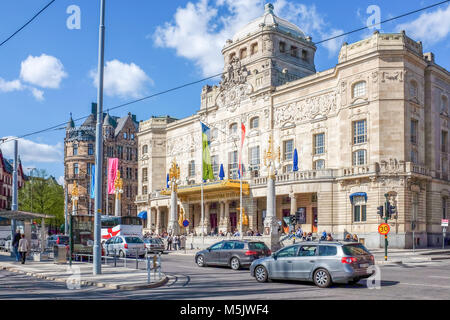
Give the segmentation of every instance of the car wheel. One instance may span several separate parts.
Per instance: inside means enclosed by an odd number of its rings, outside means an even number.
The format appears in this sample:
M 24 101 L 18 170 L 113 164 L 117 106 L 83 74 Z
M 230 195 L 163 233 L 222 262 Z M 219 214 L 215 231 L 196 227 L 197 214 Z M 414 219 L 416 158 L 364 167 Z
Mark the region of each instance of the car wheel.
M 348 282 L 349 284 L 354 285 L 358 283 L 361 279 L 359 278 L 355 278 L 357 279 L 353 279 Z
M 238 258 L 234 257 L 233 257 L 230 262 L 231 268 L 234 270 L 239 270 L 240 268 L 240 262 Z
M 125 253 L 121 250 L 119 252 L 119 256 L 120 258 L 124 258 L 125 257 Z
M 205 267 L 206 265 L 204 260 L 204 256 L 203 255 L 199 255 L 196 259 L 196 264 L 200 267 Z
M 263 283 L 268 281 L 268 274 L 266 268 L 263 266 L 257 266 L 255 269 L 255 277 L 257 281 Z
M 331 284 L 331 277 L 329 273 L 326 269 L 319 269 L 315 271 L 314 276 L 314 282 L 318 287 L 322 288 L 326 288 L 330 286 Z

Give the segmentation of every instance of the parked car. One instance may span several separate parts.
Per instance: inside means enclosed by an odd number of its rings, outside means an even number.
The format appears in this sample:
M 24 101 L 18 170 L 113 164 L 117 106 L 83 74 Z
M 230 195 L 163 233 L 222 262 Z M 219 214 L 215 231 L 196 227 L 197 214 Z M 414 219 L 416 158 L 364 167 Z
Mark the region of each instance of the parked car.
M 61 235 L 53 235 L 47 238 L 47 248 L 53 249 L 52 248 L 56 245 L 69 245 L 69 236 Z
M 165 248 L 164 244 L 162 240 L 158 238 L 147 238 L 142 241 L 144 241 L 147 252 L 152 253 L 159 253 L 159 252 L 163 253 Z
M 310 242 L 293 245 L 283 248 L 270 256 L 266 258 L 255 260 L 250 267 L 251 276 L 255 277 L 258 282 L 265 282 L 271 279 L 312 281 L 319 287 L 324 288 L 328 287 L 333 283 L 356 283 L 362 279 L 370 277 L 372 274 L 369 270 L 370 266 L 374 265 L 374 257 L 362 244 L 358 243 L 325 242 Z
M 143 241 L 143 240 L 138 237 L 134 236 L 116 236 L 107 240 L 104 244 L 104 250 L 107 256 L 112 255 L 117 255 L 120 257 L 125 257 L 129 256 L 131 257 L 135 257 L 137 252 L 139 257 L 145 256 L 147 250 Z
M 198 266 L 201 267 L 213 265 L 222 266 L 230 266 L 233 270 L 237 270 L 243 267 L 249 267 L 253 261 L 262 257 L 270 256 L 271 252 L 264 242 L 240 240 L 226 240 L 215 244 L 206 249 L 195 254 L 195 261 Z

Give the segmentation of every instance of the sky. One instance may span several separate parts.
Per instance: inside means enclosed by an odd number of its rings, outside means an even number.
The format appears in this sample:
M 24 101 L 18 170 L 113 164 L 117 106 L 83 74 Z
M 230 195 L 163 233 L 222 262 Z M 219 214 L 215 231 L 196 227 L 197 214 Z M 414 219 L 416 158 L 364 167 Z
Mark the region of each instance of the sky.
M 19 141 L 19 152 L 26 174 L 33 168 L 44 169 L 62 183 L 64 172 L 64 126 L 72 112 L 74 120 L 90 114 L 91 103 L 97 101 L 97 77 L 100 0 L 57 0 L 28 26 L 0 48 L 0 137 L 15 137 L 62 124 L 60 129 L 29 136 Z M 156 93 L 220 73 L 223 67 L 221 50 L 226 41 L 249 22 L 263 14 L 265 0 L 174 0 L 168 1 L 130 0 L 126 1 L 106 0 L 105 87 L 104 110 Z M 274 0 L 275 14 L 296 24 L 316 42 L 342 33 L 373 24 L 377 18 L 385 20 L 435 3 L 439 0 L 405 1 L 369 0 L 323 1 Z M 437 63 L 450 71 L 450 4 L 440 6 L 384 24 L 380 27 L 380 32 L 398 32 L 405 29 L 409 37 L 423 42 L 424 52 L 434 51 Z M 137 115 L 137 120 L 145 120 L 153 116 L 169 115 L 176 118 L 183 118 L 196 113 L 199 109 L 201 88 L 205 85 L 218 83 L 219 79 L 211 79 L 192 86 L 111 111 L 112 115 L 123 116 L 130 112 Z M 2 0 L 0 4 L 0 44 L 50 1 L 48 0 Z M 335 67 L 342 42 L 352 43 L 370 36 L 375 29 L 373 28 L 318 45 L 315 61 L 317 72 Z M 13 142 L 0 144 L 0 149 L 7 158 L 13 158 Z

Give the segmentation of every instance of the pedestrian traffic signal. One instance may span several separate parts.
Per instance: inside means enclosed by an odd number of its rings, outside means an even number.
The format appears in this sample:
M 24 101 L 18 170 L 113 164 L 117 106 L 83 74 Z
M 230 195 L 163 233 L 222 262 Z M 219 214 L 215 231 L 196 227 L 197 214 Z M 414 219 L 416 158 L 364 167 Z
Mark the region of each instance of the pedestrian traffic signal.
M 397 210 L 396 206 L 390 205 L 389 206 L 390 211 L 389 214 L 389 219 L 393 218 L 391 217 L 397 214 Z
M 383 218 L 383 206 L 379 206 L 378 208 L 377 206 L 377 214 L 381 217 L 379 218 Z

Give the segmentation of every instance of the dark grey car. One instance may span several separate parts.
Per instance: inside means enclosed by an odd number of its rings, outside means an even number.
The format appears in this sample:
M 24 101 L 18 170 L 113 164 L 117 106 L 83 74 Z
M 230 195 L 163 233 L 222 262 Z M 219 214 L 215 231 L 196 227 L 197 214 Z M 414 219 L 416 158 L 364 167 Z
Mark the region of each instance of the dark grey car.
M 264 242 L 237 240 L 225 240 L 211 246 L 205 250 L 196 253 L 195 258 L 196 264 L 201 267 L 214 265 L 217 266 L 230 266 L 233 270 L 237 270 L 243 267 L 249 267 L 253 261 L 262 257 L 270 256 L 271 252 Z
M 282 249 L 272 255 L 271 257 L 255 260 L 252 264 L 250 268 L 251 275 L 259 282 L 265 282 L 270 279 L 291 280 L 298 280 L 313 281 L 318 287 L 325 288 L 334 283 L 355 283 L 364 278 L 369 278 L 372 274 L 370 267 L 374 264 L 374 257 L 362 244 L 354 242 L 303 242 Z

